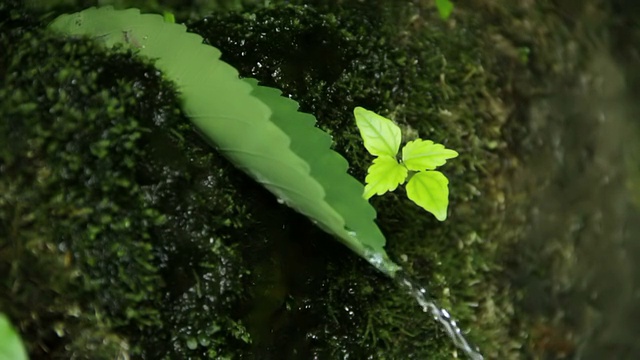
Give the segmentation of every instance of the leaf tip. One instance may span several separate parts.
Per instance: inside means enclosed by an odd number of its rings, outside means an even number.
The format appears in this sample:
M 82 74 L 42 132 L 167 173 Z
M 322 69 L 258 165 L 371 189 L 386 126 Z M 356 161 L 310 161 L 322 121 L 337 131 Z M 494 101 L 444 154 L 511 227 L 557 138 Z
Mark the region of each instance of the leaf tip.
M 372 188 L 374 187 L 369 185 L 371 184 L 367 184 L 364 189 L 363 196 L 364 200 L 368 200 L 376 193 L 375 189 Z

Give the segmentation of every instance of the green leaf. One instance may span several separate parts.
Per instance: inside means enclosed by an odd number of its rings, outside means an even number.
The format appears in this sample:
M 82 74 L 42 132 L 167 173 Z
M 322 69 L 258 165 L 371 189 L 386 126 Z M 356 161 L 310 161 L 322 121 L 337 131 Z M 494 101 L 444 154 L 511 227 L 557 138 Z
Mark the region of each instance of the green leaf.
M 448 186 L 448 180 L 442 172 L 434 171 L 426 171 L 414 174 L 409 181 L 406 187 L 407 196 L 418 205 L 435 216 L 439 221 L 443 221 L 447 218 L 448 198 L 449 193 Z
M 449 18 L 452 12 L 454 7 L 453 3 L 449 0 L 435 0 L 435 3 L 441 19 L 446 20 Z
M 363 196 L 367 199 L 376 194 L 381 195 L 389 191 L 395 190 L 398 186 L 404 182 L 408 174 L 407 168 L 397 162 L 394 157 L 385 156 L 381 156 L 374 159 L 373 164 L 369 167 L 366 179 L 366 184 Z
M 90 36 L 110 47 L 120 44 L 122 51 L 133 50 L 140 55 L 154 60 L 154 65 L 176 84 L 179 91 L 184 112 L 207 139 L 239 168 L 247 173 L 284 203 L 310 218 L 322 229 L 334 235 L 351 249 L 382 271 L 392 276 L 400 268 L 388 258 L 384 250 L 385 238 L 375 223 L 375 209 L 362 197 L 363 185 L 346 173 L 348 165 L 345 159 L 330 149 L 331 137 L 315 127 L 315 117 L 297 112 L 298 104 L 281 96 L 278 90 L 258 86 L 255 80 L 239 78 L 237 70 L 219 59 L 221 51 L 204 43 L 199 35 L 187 32 L 185 25 L 166 22 L 161 15 L 141 14 L 138 9 L 116 10 L 110 7 L 88 9 L 78 13 L 60 16 L 50 25 L 51 29 L 73 36 Z
M 12 326 L 8 318 L 4 314 L 0 313 L 0 360 L 27 360 L 28 358 L 25 348 L 18 334 Z
M 454 158 L 458 156 L 457 152 L 453 150 L 444 148 L 444 145 L 435 143 L 429 140 L 417 139 L 406 144 L 402 150 L 402 159 L 404 164 L 408 169 L 413 171 L 432 170 L 439 166 L 444 165 L 447 159 Z
M 348 163 L 342 156 L 331 149 L 332 141 L 331 136 L 315 126 L 316 120 L 312 115 L 298 112 L 298 103 L 288 98 L 280 96 L 282 91 L 267 87 L 259 86 L 256 80 L 246 78 L 242 80 L 252 85 L 254 89 L 251 94 L 264 102 L 272 111 L 271 121 L 283 131 L 288 134 L 291 140 L 290 148 L 310 165 L 310 175 L 320 183 L 325 191 L 325 201 L 343 217 L 344 223 L 342 228 L 329 230 L 357 253 L 361 254 L 365 251 L 364 246 L 368 247 L 378 253 L 384 253 L 385 238 L 373 221 L 377 214 L 370 204 L 362 198 L 363 185 L 347 173 Z M 343 233 L 345 226 L 350 230 L 347 234 Z M 295 208 L 295 201 L 291 206 Z
M 355 107 L 354 112 L 357 126 L 363 139 L 365 148 L 373 155 L 378 156 L 384 155 L 394 157 L 398 152 L 401 140 L 401 129 L 392 121 L 371 111 L 360 107 Z

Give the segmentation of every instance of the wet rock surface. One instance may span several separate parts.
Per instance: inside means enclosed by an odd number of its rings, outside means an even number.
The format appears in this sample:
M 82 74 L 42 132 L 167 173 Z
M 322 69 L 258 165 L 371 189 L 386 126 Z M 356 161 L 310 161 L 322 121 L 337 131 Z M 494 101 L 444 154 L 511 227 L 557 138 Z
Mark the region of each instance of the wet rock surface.
M 264 9 L 254 4 L 241 13 L 191 14 L 190 29 L 203 35 L 240 73 L 282 90 L 318 119 L 318 126 L 333 135 L 336 149 L 350 161 L 350 173 L 362 180 L 371 160 L 361 144 L 351 113 L 354 106 L 365 106 L 395 119 L 404 131 L 442 142 L 462 155 L 443 170 L 451 180 L 451 215 L 442 225 L 407 200 L 402 191 L 372 200 L 391 255 L 453 314 L 487 358 L 598 356 L 613 351 L 622 358 L 633 358 L 633 326 L 623 320 L 635 317 L 632 304 L 637 296 L 635 208 L 625 187 L 637 177 L 624 160 L 635 159 L 620 143 L 633 143 L 635 129 L 626 119 L 638 109 L 628 105 L 628 90 L 637 88 L 632 50 L 594 46 L 592 39 L 610 26 L 605 19 L 629 5 L 619 0 L 609 8 L 594 3 L 560 2 L 557 7 L 531 2 L 494 4 L 476 0 L 458 8 L 449 22 L 439 20 L 434 9 L 417 1 L 392 6 L 381 0 L 367 3 L 319 2 L 306 7 L 280 4 Z M 181 115 L 174 90 L 153 67 L 129 54 L 105 53 L 89 40 L 62 40 L 42 30 L 40 14 L 13 1 L 1 4 L 0 41 L 9 56 L 0 57 L 0 195 L 0 310 L 8 314 L 23 334 L 33 358 L 76 357 L 303 359 L 373 358 L 378 359 L 450 359 L 456 351 L 431 318 L 394 285 L 300 215 L 283 206 L 214 151 Z M 637 32 L 620 31 L 613 43 L 624 44 Z M 222 1 L 220 8 L 237 8 L 240 4 Z M 603 255 L 616 261 L 598 262 Z M 623 21 L 610 28 L 624 29 Z M 147 9 L 159 9 L 151 0 Z

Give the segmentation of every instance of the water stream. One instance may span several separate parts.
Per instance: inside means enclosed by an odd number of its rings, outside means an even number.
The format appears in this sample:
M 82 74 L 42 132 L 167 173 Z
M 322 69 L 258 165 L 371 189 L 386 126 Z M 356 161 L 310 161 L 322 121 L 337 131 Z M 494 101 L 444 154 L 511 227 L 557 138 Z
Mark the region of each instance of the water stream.
M 481 354 L 478 349 L 471 345 L 455 321 L 446 309 L 441 308 L 433 298 L 429 294 L 425 287 L 422 286 L 413 280 L 401 269 L 389 273 L 389 269 L 397 269 L 397 265 L 390 260 L 382 257 L 379 253 L 371 252 L 363 254 L 370 264 L 386 275 L 392 278 L 395 283 L 405 292 L 413 298 L 422 307 L 422 311 L 431 314 L 436 321 L 438 322 L 457 348 L 461 350 L 470 360 L 483 360 L 484 358 Z
M 457 348 L 461 350 L 470 360 L 482 360 L 483 357 L 477 348 L 473 347 L 465 337 L 462 331 L 446 309 L 441 308 L 429 294 L 426 289 L 413 281 L 405 274 L 399 271 L 394 278 L 395 282 L 405 291 L 415 299 L 422 308 L 423 312 L 430 313 L 433 317 L 442 327 Z

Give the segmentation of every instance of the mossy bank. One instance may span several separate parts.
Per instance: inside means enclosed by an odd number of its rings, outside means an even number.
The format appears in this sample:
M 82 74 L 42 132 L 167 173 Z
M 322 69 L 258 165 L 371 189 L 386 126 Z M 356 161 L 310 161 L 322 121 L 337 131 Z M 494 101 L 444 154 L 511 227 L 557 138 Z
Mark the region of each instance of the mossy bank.
M 201 139 L 181 113 L 174 89 L 151 64 L 128 54 L 108 53 L 90 41 L 64 39 L 46 30 L 38 12 L 4 4 L 2 8 L 1 43 L 8 56 L 0 62 L 0 99 L 0 310 L 8 314 L 23 335 L 33 358 L 132 358 L 361 359 L 450 359 L 456 350 L 434 321 L 395 285 L 303 217 L 277 203 L 276 199 L 230 164 Z M 525 340 L 513 313 L 513 298 L 502 274 L 500 230 L 504 203 L 500 173 L 508 159 L 503 131 L 510 99 L 506 87 L 514 68 L 528 74 L 523 58 L 488 52 L 487 20 L 463 9 L 456 26 L 438 20 L 437 13 L 415 2 L 404 6 L 354 5 L 307 7 L 282 4 L 263 8 L 251 5 L 246 12 L 193 16 L 189 27 L 223 52 L 223 58 L 246 76 L 257 77 L 263 84 L 279 88 L 318 118 L 318 126 L 335 137 L 335 149 L 351 162 L 350 174 L 363 180 L 371 158 L 364 149 L 351 113 L 354 106 L 364 106 L 395 119 L 406 132 L 443 143 L 461 154 L 442 169 L 451 180 L 451 218 L 442 224 L 409 201 L 401 191 L 373 200 L 380 226 L 387 237 L 389 254 L 428 288 L 441 305 L 449 309 L 487 358 L 516 358 Z

